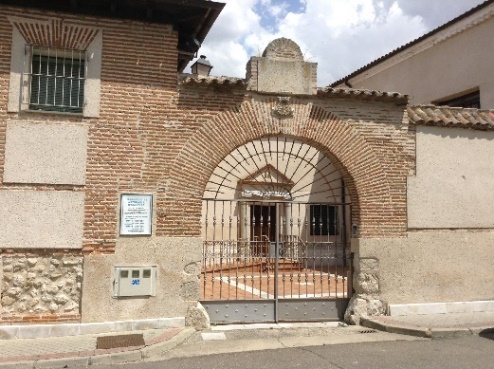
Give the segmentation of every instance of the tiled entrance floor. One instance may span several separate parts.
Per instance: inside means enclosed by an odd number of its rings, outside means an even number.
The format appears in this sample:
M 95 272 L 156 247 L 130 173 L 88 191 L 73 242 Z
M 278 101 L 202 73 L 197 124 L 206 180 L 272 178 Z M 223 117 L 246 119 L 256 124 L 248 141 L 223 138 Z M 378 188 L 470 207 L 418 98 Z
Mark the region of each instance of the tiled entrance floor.
M 279 298 L 347 298 L 349 267 L 328 267 L 323 270 L 319 270 L 312 268 L 304 268 L 291 264 L 289 266 L 281 264 L 276 275 L 272 267 L 264 267 L 267 263 L 247 265 L 243 264 L 239 265 L 230 264 L 226 267 L 211 268 L 201 274 L 201 300 L 214 300 L 273 299 L 275 290 L 277 288 Z

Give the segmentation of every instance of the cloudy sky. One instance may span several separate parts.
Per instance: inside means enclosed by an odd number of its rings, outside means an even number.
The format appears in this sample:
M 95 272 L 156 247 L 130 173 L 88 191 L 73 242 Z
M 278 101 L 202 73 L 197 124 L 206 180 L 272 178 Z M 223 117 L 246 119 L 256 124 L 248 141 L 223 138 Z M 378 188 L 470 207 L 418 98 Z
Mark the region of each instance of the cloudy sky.
M 245 66 L 250 56 L 260 56 L 269 42 L 276 38 L 285 37 L 293 40 L 300 46 L 306 61 L 318 62 L 318 86 L 324 86 L 350 73 L 375 59 L 447 22 L 484 1 L 485 0 L 216 0 L 227 4 L 215 23 L 198 53 L 205 54 L 213 66 L 212 75 L 220 76 L 245 77 Z

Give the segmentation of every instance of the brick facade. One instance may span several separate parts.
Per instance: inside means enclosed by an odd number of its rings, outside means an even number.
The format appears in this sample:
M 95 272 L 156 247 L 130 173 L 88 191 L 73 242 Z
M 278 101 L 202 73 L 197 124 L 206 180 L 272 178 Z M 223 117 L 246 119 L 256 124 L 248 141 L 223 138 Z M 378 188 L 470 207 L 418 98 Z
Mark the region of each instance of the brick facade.
M 157 231 L 169 235 L 199 235 L 200 229 L 193 219 L 197 219 L 201 206 L 200 201 L 210 174 L 221 160 L 238 146 L 264 136 L 283 134 L 296 137 L 314 146 L 331 158 L 344 177 L 352 200 L 353 222 L 360 224 L 360 236 L 373 238 L 403 236 L 406 231 L 406 177 L 414 171 L 414 129 L 408 125 L 402 107 L 388 102 L 364 101 L 332 98 L 322 95 L 308 98 L 300 97 L 294 99 L 293 106 L 296 112 L 293 119 L 278 119 L 273 117 L 271 110 L 275 103 L 276 96 L 260 96 L 246 93 L 243 103 L 219 114 L 195 131 L 175 160 L 166 179 L 168 193 L 166 197 L 169 201 L 163 203 L 165 210 L 163 226 Z M 182 87 L 179 96 L 179 102 L 189 94 L 200 91 L 203 98 L 209 94 L 212 102 L 220 95 L 217 89 L 209 91 L 192 87 Z M 195 173 L 195 182 L 189 183 L 190 173 Z M 183 229 L 185 220 L 190 218 L 190 224 Z
M 275 118 L 270 111 L 276 102 L 277 94 L 261 94 L 251 91 L 244 85 L 210 83 L 178 83 L 176 70 L 177 60 L 177 35 L 170 26 L 129 21 L 78 17 L 67 14 L 45 13 L 2 7 L 0 11 L 0 179 L 3 175 L 7 123 L 23 121 L 58 124 L 79 124 L 88 127 L 86 182 L 84 186 L 0 183 L 0 191 L 32 190 L 43 191 L 81 191 L 85 193 L 84 235 L 80 250 L 71 250 L 69 255 L 114 254 L 118 237 L 119 199 L 121 193 L 152 193 L 156 195 L 156 236 L 200 236 L 199 220 L 205 186 L 213 170 L 223 158 L 236 148 L 252 140 L 271 135 L 288 135 L 314 146 L 330 158 L 343 175 L 352 200 L 352 222 L 358 223 L 362 238 L 404 237 L 406 230 L 406 179 L 414 170 L 414 126 L 409 126 L 401 100 L 352 95 L 342 97 L 331 92 L 305 96 L 292 96 L 294 118 Z M 68 22 L 98 29 L 103 34 L 100 105 L 99 118 L 29 112 L 7 113 L 12 25 L 8 18 L 16 16 Z M 79 319 L 79 315 L 56 312 L 50 315 L 25 313 L 1 315 L 0 322 L 45 321 Z M 42 245 L 40 250 L 21 249 L 7 250 L 0 245 L 0 254 L 51 256 L 50 245 Z

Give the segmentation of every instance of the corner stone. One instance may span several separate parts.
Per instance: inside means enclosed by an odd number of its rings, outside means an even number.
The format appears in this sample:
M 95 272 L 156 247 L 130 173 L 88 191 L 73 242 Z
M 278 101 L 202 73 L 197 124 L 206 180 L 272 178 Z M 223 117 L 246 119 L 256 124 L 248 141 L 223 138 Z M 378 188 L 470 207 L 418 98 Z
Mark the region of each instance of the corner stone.
M 352 325 L 360 325 L 360 319 L 363 317 L 384 315 L 385 309 L 385 305 L 382 301 L 375 299 L 366 299 L 358 296 L 354 296 L 350 301 L 345 313 L 344 318 L 345 322 Z
M 198 331 L 204 330 L 210 328 L 210 319 L 208 313 L 200 303 L 197 303 L 197 306 L 191 307 L 188 311 L 186 319 L 186 326 L 194 327 Z

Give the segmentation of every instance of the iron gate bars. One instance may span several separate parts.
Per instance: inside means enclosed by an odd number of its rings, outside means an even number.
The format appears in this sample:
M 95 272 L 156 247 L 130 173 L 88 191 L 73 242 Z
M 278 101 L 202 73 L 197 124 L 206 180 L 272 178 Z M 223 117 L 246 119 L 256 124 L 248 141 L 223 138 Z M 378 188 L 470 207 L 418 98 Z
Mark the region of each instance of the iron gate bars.
M 201 302 L 208 312 L 212 323 L 254 322 L 341 319 L 351 294 L 352 261 L 348 243 L 351 207 L 342 175 L 327 155 L 316 147 L 292 137 L 280 135 L 260 138 L 237 147 L 220 162 L 212 173 L 205 189 L 202 213 L 203 260 L 201 276 Z
M 203 262 L 201 276 L 201 301 L 233 300 L 237 301 L 254 300 L 327 298 L 325 299 L 348 298 L 351 293 L 351 261 L 347 243 L 349 204 L 341 203 L 243 200 L 227 200 L 205 199 L 203 209 Z

